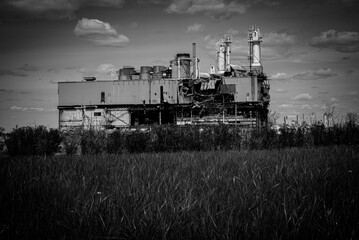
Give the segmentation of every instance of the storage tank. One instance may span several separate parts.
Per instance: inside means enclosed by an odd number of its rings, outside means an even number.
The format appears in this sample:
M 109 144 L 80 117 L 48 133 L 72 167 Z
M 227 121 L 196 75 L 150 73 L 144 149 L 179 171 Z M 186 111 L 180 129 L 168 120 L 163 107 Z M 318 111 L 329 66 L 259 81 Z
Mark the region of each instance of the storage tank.
M 166 71 L 167 68 L 164 66 L 153 66 L 153 79 L 154 79 L 158 80 L 163 78 L 163 72 Z
M 190 64 L 191 63 L 190 54 L 186 53 L 178 53 L 176 56 L 175 60 L 172 61 L 172 78 L 189 78 L 191 77 Z M 177 65 L 179 64 L 180 66 Z
M 140 71 L 140 79 L 145 80 L 150 79 L 150 74 L 152 71 L 152 67 L 148 66 L 141 66 Z
M 120 69 L 119 72 L 119 80 L 128 80 L 129 78 L 130 77 L 126 75 L 124 69 Z
M 130 77 L 134 72 L 134 68 L 130 66 L 124 66 L 121 70 L 120 68 L 119 75 L 119 80 L 127 80 L 131 79 Z

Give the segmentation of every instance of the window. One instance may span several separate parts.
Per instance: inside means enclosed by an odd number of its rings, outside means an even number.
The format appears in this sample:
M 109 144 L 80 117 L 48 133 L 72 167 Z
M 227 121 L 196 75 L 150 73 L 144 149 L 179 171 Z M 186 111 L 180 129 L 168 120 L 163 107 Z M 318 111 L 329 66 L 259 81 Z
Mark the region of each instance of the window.
M 101 92 L 101 103 L 105 103 L 105 92 Z

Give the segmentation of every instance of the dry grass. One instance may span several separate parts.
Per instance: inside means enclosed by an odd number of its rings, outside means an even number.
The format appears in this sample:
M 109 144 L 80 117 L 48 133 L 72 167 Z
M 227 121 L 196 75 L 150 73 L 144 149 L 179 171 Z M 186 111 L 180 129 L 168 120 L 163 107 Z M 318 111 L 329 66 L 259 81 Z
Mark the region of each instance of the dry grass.
M 232 151 L 126 154 L 118 155 L 38 157 L 27 157 L 5 158 L 0 160 L 0 238 L 5 239 L 153 239 L 349 239 L 359 239 L 359 150 L 353 147 L 343 147 L 248 151 Z

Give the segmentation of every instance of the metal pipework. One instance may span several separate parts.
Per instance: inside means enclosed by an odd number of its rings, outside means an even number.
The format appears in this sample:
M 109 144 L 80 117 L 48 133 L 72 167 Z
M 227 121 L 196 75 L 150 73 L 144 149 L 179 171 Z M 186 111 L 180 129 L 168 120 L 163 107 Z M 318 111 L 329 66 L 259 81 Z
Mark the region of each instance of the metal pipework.
M 196 43 L 192 43 L 192 55 L 194 63 L 193 66 L 194 78 L 197 79 L 198 79 L 198 60 L 196 56 Z

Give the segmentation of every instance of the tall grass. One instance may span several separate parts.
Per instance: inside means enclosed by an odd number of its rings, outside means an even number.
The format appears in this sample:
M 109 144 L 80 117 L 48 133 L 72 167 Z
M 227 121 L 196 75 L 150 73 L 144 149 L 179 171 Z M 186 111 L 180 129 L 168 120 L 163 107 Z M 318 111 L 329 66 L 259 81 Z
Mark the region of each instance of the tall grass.
M 298 127 L 283 125 L 278 131 L 273 129 L 245 129 L 230 125 L 204 126 L 176 126 L 170 125 L 154 126 L 146 130 L 126 131 L 122 131 L 118 130 L 111 133 L 107 133 L 103 131 L 83 130 L 72 135 L 63 137 L 65 142 L 69 139 L 76 139 L 80 137 L 82 141 L 77 141 L 79 147 L 81 146 L 83 154 L 106 153 L 123 153 L 128 152 L 132 153 L 147 152 L 168 152 L 191 151 L 238 150 L 277 149 L 295 147 L 331 146 L 340 145 L 359 145 L 359 126 L 353 124 L 337 125 L 329 128 L 319 124 L 310 126 L 305 125 Z
M 235 126 L 222 124 L 214 126 L 182 126 L 170 125 L 152 126 L 145 130 L 128 131 L 118 130 L 113 132 L 103 131 L 77 129 L 69 131 L 61 131 L 54 129 L 48 129 L 43 126 L 33 128 L 29 127 L 17 128 L 8 134 L 6 138 L 6 143 L 9 155 L 51 155 L 57 153 L 61 141 L 67 155 L 76 154 L 129 153 L 150 152 L 169 152 L 192 151 L 246 150 L 267 149 L 277 149 L 291 147 L 304 147 L 323 146 L 346 145 L 359 145 L 359 126 L 351 123 L 329 127 L 320 124 L 309 126 L 305 125 L 293 127 L 294 126 L 283 125 L 278 131 L 273 129 L 245 129 Z
M 359 239 L 359 150 L 354 147 L 340 147 L 298 148 L 251 151 L 224 151 L 103 155 L 43 157 L 27 157 L 5 158 L 0 160 L 0 239 L 205 239 Z
M 61 136 L 59 131 L 55 129 L 48 129 L 44 126 L 39 126 L 33 127 L 24 127 L 16 128 L 6 136 L 5 141 L 7 148 L 8 153 L 13 156 L 16 155 L 52 155 L 59 150 L 59 145 L 61 142 Z

